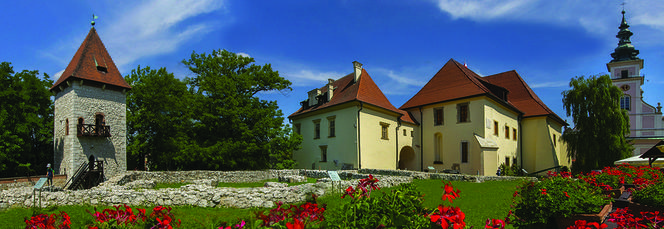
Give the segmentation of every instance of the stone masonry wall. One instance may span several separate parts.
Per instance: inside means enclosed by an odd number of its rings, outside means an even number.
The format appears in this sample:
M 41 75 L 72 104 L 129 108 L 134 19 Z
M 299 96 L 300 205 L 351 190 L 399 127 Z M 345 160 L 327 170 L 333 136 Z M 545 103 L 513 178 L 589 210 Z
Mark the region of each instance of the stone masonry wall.
M 126 172 L 110 179 L 98 186 L 88 190 L 42 192 L 42 206 L 87 204 L 92 205 L 113 205 L 126 204 L 134 206 L 139 205 L 176 205 L 210 207 L 234 207 L 238 208 L 273 207 L 275 202 L 294 203 L 305 201 L 306 197 L 312 194 L 321 195 L 333 193 L 341 194 L 346 187 L 357 184 L 358 179 L 365 178 L 371 173 L 381 181 L 377 184 L 381 187 L 389 187 L 411 182 L 415 179 L 433 179 L 462 180 L 478 182 L 489 180 L 537 179 L 533 178 L 489 177 L 387 170 L 355 170 L 337 171 L 343 180 L 339 182 L 331 182 L 326 171 L 316 170 L 267 170 L 265 171 L 236 171 L 232 172 L 212 171 L 158 172 Z M 252 182 L 294 175 L 318 178 L 318 182 L 286 187 L 281 186 L 250 188 L 235 188 L 215 187 L 218 182 Z M 29 207 L 34 205 L 32 187 L 19 187 L 0 191 L 0 209 L 11 207 Z M 174 182 L 191 183 L 179 188 L 151 189 L 157 183 L 172 183 Z
M 90 155 L 94 156 L 96 160 L 104 160 L 105 176 L 109 178 L 127 170 L 126 165 L 126 95 L 122 92 L 79 84 L 81 82 L 71 81 L 71 86 L 58 93 L 55 98 L 54 139 L 56 151 L 55 155 L 56 173 L 71 175 L 82 163 L 87 162 Z M 99 113 L 105 116 L 105 125 L 110 126 L 111 137 L 76 137 L 76 131 L 79 116 L 84 119 L 84 124 L 95 124 L 95 116 Z M 69 120 L 69 135 L 65 135 L 66 121 Z

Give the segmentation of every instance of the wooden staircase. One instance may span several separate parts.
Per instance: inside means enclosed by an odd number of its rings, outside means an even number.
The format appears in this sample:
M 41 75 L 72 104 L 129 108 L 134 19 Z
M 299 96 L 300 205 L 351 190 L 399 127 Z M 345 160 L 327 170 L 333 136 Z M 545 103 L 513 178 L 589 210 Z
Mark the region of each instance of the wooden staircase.
M 104 176 L 103 161 L 93 161 L 91 162 L 85 162 L 81 164 L 70 180 L 69 179 L 62 189 L 77 190 L 84 189 L 88 189 L 98 185 L 104 180 Z

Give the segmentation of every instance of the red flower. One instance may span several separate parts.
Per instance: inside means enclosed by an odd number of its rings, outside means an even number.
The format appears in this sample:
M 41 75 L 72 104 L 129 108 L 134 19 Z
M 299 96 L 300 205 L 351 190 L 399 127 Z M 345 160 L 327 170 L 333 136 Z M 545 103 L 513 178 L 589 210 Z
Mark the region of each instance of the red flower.
M 570 197 L 566 191 L 563 191 L 566 197 L 569 198 L 570 198 Z
M 289 229 L 304 229 L 304 223 L 300 221 L 297 219 L 295 219 L 293 224 L 292 224 L 289 222 L 286 223 L 286 227 Z
M 457 189 L 455 193 L 453 186 L 452 187 L 451 182 L 448 182 L 448 184 L 445 184 L 444 189 L 445 192 L 442 197 L 442 200 L 448 200 L 451 204 L 453 201 L 453 200 L 460 196 L 458 194 L 460 191 Z
M 570 226 L 566 229 L 603 229 L 609 226 L 605 225 L 607 224 L 602 224 L 600 225 L 596 222 L 592 222 L 588 223 L 584 220 L 576 220 L 574 226 Z
M 503 220 L 497 219 L 487 219 L 485 224 L 485 228 L 494 229 L 504 229 L 505 227 L 505 223 Z
M 541 194 L 543 195 L 547 195 L 546 190 L 547 189 L 541 189 Z

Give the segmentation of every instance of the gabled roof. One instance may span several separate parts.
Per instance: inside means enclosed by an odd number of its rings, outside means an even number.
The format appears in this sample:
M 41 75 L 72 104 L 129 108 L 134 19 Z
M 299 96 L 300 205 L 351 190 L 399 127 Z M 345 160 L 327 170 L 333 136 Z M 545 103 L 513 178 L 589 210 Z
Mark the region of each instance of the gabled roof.
M 488 76 L 483 78 L 484 79 L 492 84 L 500 86 L 509 90 L 508 102 L 512 104 L 517 108 L 524 113 L 523 118 L 542 116 L 548 116 L 559 122 L 563 125 L 567 125 L 567 123 L 544 104 L 520 76 L 515 70 L 505 72 Z
M 417 94 L 399 108 L 405 110 L 417 107 L 448 101 L 482 95 L 487 95 L 499 98 L 506 96 L 507 90 L 499 86 L 493 85 L 484 80 L 478 75 L 453 59 L 450 59 L 429 81 Z M 512 106 L 510 105 L 505 102 L 506 106 Z
M 660 151 L 658 148 L 658 146 L 660 146 L 664 145 L 664 141 L 661 141 L 647 151 L 638 157 L 643 158 L 664 158 L 664 152 Z
M 98 35 L 94 27 L 91 29 L 72 59 L 60 77 L 50 89 L 51 91 L 58 90 L 58 86 L 70 79 L 79 79 L 93 81 L 99 83 L 108 85 L 123 89 L 131 89 L 131 87 L 124 79 L 120 73 Z M 102 67 L 102 70 L 98 69 L 98 66 Z M 102 71 L 104 67 L 107 71 Z
M 301 107 L 299 110 L 288 116 L 289 119 L 308 113 L 349 102 L 356 101 L 367 103 L 396 113 L 402 114 L 400 120 L 416 124 L 417 124 L 406 111 L 400 110 L 393 106 L 385 96 L 366 71 L 363 69 L 358 81 L 359 82 L 354 82 L 354 72 L 337 80 L 332 83 L 334 89 L 332 98 L 330 101 L 304 109 Z M 320 88 L 321 94 L 327 93 L 329 87 L 325 86 Z

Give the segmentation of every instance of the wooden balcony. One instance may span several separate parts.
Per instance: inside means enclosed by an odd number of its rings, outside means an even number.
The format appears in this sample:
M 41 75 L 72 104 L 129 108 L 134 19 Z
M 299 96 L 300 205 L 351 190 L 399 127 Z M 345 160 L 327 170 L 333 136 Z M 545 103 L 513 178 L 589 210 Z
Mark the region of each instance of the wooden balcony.
M 77 136 L 82 136 L 103 137 L 111 137 L 110 130 L 110 126 L 103 125 L 85 124 L 78 124 L 77 127 Z

